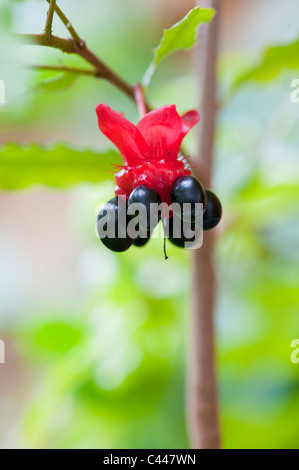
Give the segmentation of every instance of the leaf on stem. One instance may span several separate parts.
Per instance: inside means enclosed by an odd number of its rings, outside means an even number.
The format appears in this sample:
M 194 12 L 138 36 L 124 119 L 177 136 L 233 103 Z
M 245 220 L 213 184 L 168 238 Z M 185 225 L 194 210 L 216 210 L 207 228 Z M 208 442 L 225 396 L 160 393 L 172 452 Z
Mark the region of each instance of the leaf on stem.
M 113 178 L 114 169 L 113 164 L 121 164 L 120 154 L 113 150 L 109 150 L 102 153 L 98 153 L 84 149 L 73 149 L 61 144 L 51 147 L 43 147 L 33 144 L 26 146 L 21 146 L 14 144 L 8 144 L 0 148 L 0 188 L 12 190 L 24 188 L 32 185 L 39 184 L 62 188 L 69 187 L 83 182 L 97 183 Z
M 253 81 L 261 83 L 265 83 L 278 77 L 282 71 L 286 69 L 297 70 L 299 69 L 299 39 L 294 42 L 289 44 L 277 46 L 269 47 L 265 52 L 258 64 L 248 70 L 243 74 L 237 78 L 233 86 L 233 92 L 245 83 L 249 81 Z
M 45 79 L 39 83 L 37 84 L 37 88 L 41 91 L 45 91 L 47 92 L 63 90 L 69 88 L 77 81 L 78 77 L 79 76 L 74 74 L 68 73 L 61 73 L 59 74 L 58 74 L 53 77 Z
M 197 30 L 201 23 L 206 23 L 211 21 L 215 13 L 214 9 L 210 8 L 206 8 L 196 7 L 190 11 L 185 17 L 169 29 L 164 29 L 163 36 L 159 44 L 154 50 L 154 58 L 146 72 L 142 81 L 143 86 L 147 87 L 150 83 L 152 77 L 159 63 L 168 55 L 178 50 L 191 48 L 196 43 L 197 35 Z

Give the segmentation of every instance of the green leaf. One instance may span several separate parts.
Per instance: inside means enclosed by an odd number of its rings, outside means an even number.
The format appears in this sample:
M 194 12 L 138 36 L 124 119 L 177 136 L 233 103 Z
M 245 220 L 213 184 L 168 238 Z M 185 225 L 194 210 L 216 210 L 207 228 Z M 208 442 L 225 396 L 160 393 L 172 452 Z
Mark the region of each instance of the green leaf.
M 241 86 L 246 82 L 253 81 L 261 83 L 265 83 L 278 77 L 282 71 L 288 69 L 295 70 L 299 70 L 299 40 L 292 43 L 278 46 L 269 47 L 264 53 L 259 63 L 252 68 L 248 70 L 237 79 L 233 86 L 233 90 L 235 90 Z
M 37 84 L 36 88 L 41 91 L 51 92 L 54 91 L 58 91 L 63 90 L 69 88 L 77 81 L 78 77 L 78 75 L 70 73 L 59 73 L 59 74 L 53 77 L 46 79 L 41 82 Z
M 191 48 L 196 42 L 197 29 L 201 23 L 210 22 L 216 12 L 211 8 L 206 8 L 196 7 L 190 11 L 185 17 L 169 29 L 164 29 L 163 36 L 159 44 L 154 50 L 154 58 L 146 72 L 142 81 L 144 87 L 148 86 L 155 71 L 159 63 L 168 55 L 178 50 Z
M 243 190 L 235 201 L 234 208 L 235 212 L 238 216 L 239 223 L 246 227 L 253 227 L 260 228 L 268 225 L 278 220 L 278 214 L 280 214 L 280 221 L 282 217 L 289 217 L 297 211 L 299 195 L 299 182 L 289 182 L 272 185 L 264 182 L 260 174 L 256 174 L 246 187 Z
M 82 337 L 82 334 L 78 326 L 72 325 L 66 323 L 60 322 L 48 324 L 43 326 L 34 333 L 34 339 L 36 344 L 39 348 L 62 354 L 68 351 L 79 343 Z
M 2 2 L 0 6 L 0 29 L 1 33 L 3 32 L 7 32 L 11 30 L 12 16 L 11 5 L 7 2 Z
M 98 153 L 88 150 L 83 150 L 73 149 L 63 145 L 58 145 L 54 147 L 42 147 L 37 145 L 19 146 L 12 143 L 0 148 L 0 189 L 18 189 L 27 187 L 36 184 L 40 184 L 64 188 L 84 182 L 97 183 L 113 178 L 114 169 L 113 164 L 121 164 L 119 153 L 113 150 L 109 150 L 102 153 Z

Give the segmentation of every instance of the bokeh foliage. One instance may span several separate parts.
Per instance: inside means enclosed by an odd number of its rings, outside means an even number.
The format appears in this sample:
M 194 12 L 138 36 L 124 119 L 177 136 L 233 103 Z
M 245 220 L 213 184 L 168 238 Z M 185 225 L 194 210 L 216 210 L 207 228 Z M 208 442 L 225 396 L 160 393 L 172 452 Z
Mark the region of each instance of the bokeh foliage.
M 6 321 L 7 312 L 1 307 L 0 320 L 6 325 L 6 334 L 12 337 L 26 366 L 34 370 L 30 398 L 22 417 L 18 445 L 25 447 L 181 448 L 188 447 L 184 414 L 184 368 L 189 304 L 190 274 L 190 255 L 169 246 L 169 261 L 163 261 L 161 240 L 154 240 L 142 251 L 135 248 L 120 256 L 106 252 L 94 236 L 94 209 L 102 197 L 111 198 L 112 186 L 100 184 L 113 176 L 106 170 L 120 158 L 107 144 L 97 131 L 94 108 L 98 101 L 106 102 L 137 122 L 135 107 L 109 85 L 86 77 L 76 80 L 69 89 L 47 89 L 40 83 L 54 77 L 50 72 L 35 73 L 22 70 L 20 78 L 11 81 L 7 90 L 8 104 L 0 109 L 0 135 L 7 142 L 5 130 L 11 128 L 21 145 L 7 144 L 0 152 L 0 184 L 3 189 L 14 189 L 43 184 L 64 188 L 73 186 L 64 192 L 73 197 L 70 213 L 73 230 L 82 242 L 82 253 L 91 252 L 95 260 L 88 264 L 89 282 L 88 294 L 79 310 L 72 312 L 49 308 L 41 303 L 36 304 L 34 312 L 24 306 L 22 321 Z M 299 106 L 290 102 L 290 82 L 294 77 L 294 43 L 275 46 L 265 53 L 260 63 L 249 68 L 242 57 L 219 57 L 219 84 L 222 106 L 219 114 L 213 187 L 223 200 L 224 216 L 215 254 L 219 288 L 216 313 L 219 384 L 224 447 L 232 448 L 298 448 L 299 366 L 290 362 L 290 341 L 298 336 L 298 275 L 299 231 L 298 202 L 299 190 L 298 131 Z M 84 3 L 67 4 L 68 12 L 99 55 L 133 83 L 140 80 L 151 58 L 150 48 L 156 44 L 163 25 L 157 24 L 154 10 L 148 7 L 146 16 L 134 1 L 126 2 L 126 8 L 115 0 L 110 2 L 92 2 L 97 15 L 87 21 Z M 174 56 L 155 74 L 148 97 L 155 106 L 176 102 L 181 113 L 195 104 L 189 60 Z M 0 16 L 9 35 L 11 27 L 20 25 L 20 7 L 23 25 L 37 5 L 36 1 L 4 5 L 6 14 Z M 57 52 L 25 48 L 28 61 L 56 61 Z M 10 59 L 4 74 L 14 76 L 19 67 L 19 60 Z M 63 56 L 65 65 L 78 66 L 78 58 Z M 194 132 L 187 142 L 190 152 L 196 148 L 196 137 Z M 52 150 L 30 142 L 53 142 Z M 70 144 L 59 144 L 62 133 Z M 89 272 L 95 268 L 94 278 Z

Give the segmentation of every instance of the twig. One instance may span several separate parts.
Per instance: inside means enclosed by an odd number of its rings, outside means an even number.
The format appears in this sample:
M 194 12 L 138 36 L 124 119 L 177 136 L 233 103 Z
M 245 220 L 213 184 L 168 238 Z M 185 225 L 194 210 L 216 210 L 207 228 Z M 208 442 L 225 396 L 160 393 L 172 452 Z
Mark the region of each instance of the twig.
M 140 84 L 136 84 L 134 87 L 134 89 L 135 99 L 138 110 L 140 117 L 142 119 L 149 110 L 147 107 L 142 87 Z
M 82 40 L 74 28 L 72 24 L 65 15 L 59 7 L 55 3 L 55 12 L 61 20 L 66 27 L 70 33 L 72 37 L 77 44 L 80 44 Z M 47 0 L 49 4 L 52 0 Z
M 188 373 L 187 408 L 188 424 L 191 444 L 193 448 L 207 449 L 220 447 L 220 439 L 215 366 L 214 337 L 214 320 L 213 316 L 215 293 L 215 277 L 213 264 L 214 234 L 205 231 L 203 245 L 199 250 L 193 250 L 192 303 L 191 340 L 189 367 Z M 210 187 L 212 168 L 214 133 L 216 113 L 216 76 L 215 71 L 217 51 L 217 40 L 220 0 L 200 0 L 200 6 L 214 7 L 217 13 L 210 25 L 202 25 L 200 39 L 201 72 L 203 79 L 202 85 L 201 120 L 198 164 L 200 179 L 206 187 Z
M 47 15 L 46 23 L 44 32 L 45 36 L 49 39 L 51 37 L 52 33 L 52 26 L 54 13 L 55 3 L 56 5 L 56 0 L 49 0 L 49 7 Z
M 94 67 L 96 72 L 95 76 L 105 79 L 122 91 L 135 101 L 135 97 L 134 88 L 126 82 L 96 56 L 93 52 L 89 50 L 84 41 L 81 41 L 80 45 L 76 43 L 73 39 L 65 39 L 52 35 L 49 39 L 43 34 L 18 34 L 17 36 L 24 45 L 33 45 L 44 46 L 58 49 L 64 52 L 77 54 Z
M 17 34 L 16 37 L 21 41 L 23 45 L 33 45 L 44 46 L 58 49 L 63 52 L 70 53 L 75 53 L 73 40 L 69 39 L 64 39 L 53 35 L 49 38 L 46 37 L 45 34 Z
M 73 39 L 73 48 L 72 52 L 76 53 L 78 55 L 90 64 L 94 66 L 96 72 L 95 76 L 100 77 L 105 79 L 129 96 L 131 99 L 135 100 L 134 88 L 127 83 L 111 69 L 90 50 L 87 46 L 85 42 L 79 35 L 76 31 L 72 24 L 66 16 L 59 7 L 55 3 L 55 11 L 70 33 Z M 46 0 L 49 2 L 52 0 Z
M 91 70 L 80 68 L 75 68 L 63 66 L 38 65 L 32 64 L 30 64 L 26 67 L 33 70 L 48 71 L 55 71 L 69 73 L 83 75 L 97 77 L 99 76 L 95 70 Z
M 76 31 L 68 19 L 58 6 L 51 0 L 47 0 L 50 4 L 45 31 L 45 34 L 20 34 L 16 36 L 26 45 L 36 45 L 49 47 L 58 49 L 65 53 L 76 54 L 94 67 L 94 73 L 90 73 L 80 69 L 73 70 L 72 73 L 76 73 L 84 75 L 91 75 L 96 77 L 105 79 L 128 96 L 132 100 L 136 101 L 135 92 L 134 87 L 129 84 L 110 68 L 88 48 L 85 42 Z M 53 8 L 70 33 L 72 38 L 66 39 L 62 38 L 46 33 L 52 23 L 53 17 L 52 18 Z M 151 109 L 149 105 L 145 101 L 145 108 L 147 112 Z
M 109 82 L 124 93 L 131 99 L 135 101 L 135 94 L 134 87 L 129 84 L 110 68 L 88 48 L 84 40 L 79 35 L 74 28 L 71 23 L 55 2 L 51 0 L 47 0 L 50 5 L 46 28 L 49 28 L 49 24 L 52 23 L 51 17 L 53 12 L 53 8 L 70 33 L 73 38 L 66 39 L 44 33 L 45 34 L 20 34 L 16 36 L 26 45 L 37 45 L 55 48 L 67 53 L 76 54 L 93 66 L 95 71 L 94 74 L 83 72 L 82 75 L 92 75 L 98 78 L 103 78 Z M 147 111 L 151 110 L 150 107 L 145 101 L 145 106 Z M 79 68 L 76 73 L 80 74 Z
M 104 78 L 112 84 L 123 92 L 133 100 L 135 101 L 135 95 L 133 86 L 130 85 L 111 69 L 100 59 L 87 47 L 84 41 L 79 46 L 74 42 L 75 53 L 83 58 L 87 62 L 93 66 L 97 72 L 98 76 Z

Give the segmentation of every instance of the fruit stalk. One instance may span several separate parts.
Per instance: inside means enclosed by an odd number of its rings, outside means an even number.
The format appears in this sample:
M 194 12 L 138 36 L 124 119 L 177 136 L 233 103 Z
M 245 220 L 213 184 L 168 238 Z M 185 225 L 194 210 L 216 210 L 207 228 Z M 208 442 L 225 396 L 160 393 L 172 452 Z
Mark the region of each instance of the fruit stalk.
M 139 114 L 141 120 L 145 115 L 149 110 L 150 110 L 146 103 L 143 90 L 141 85 L 140 84 L 136 84 L 134 87 L 134 89 L 135 99 Z
M 193 251 L 192 294 L 192 312 L 190 326 L 190 333 L 191 337 L 187 376 L 187 416 L 191 447 L 201 449 L 220 448 L 220 439 L 215 364 L 214 327 L 215 276 L 213 262 L 214 236 L 212 232 L 205 232 L 202 249 Z M 198 159 L 195 164 L 199 178 L 206 188 L 210 188 L 214 143 L 214 134 L 216 115 L 216 66 L 220 0 L 200 0 L 200 6 L 213 8 L 217 11 L 215 17 L 209 25 L 201 25 L 199 45 L 197 53 L 200 59 L 201 105 L 201 118 Z

